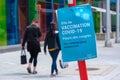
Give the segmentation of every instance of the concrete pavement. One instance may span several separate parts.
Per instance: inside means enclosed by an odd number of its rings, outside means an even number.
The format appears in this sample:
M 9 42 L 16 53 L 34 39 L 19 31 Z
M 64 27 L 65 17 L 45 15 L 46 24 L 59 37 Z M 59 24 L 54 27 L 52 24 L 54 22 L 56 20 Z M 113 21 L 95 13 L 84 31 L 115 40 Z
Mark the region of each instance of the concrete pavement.
M 26 69 L 27 65 L 21 65 L 20 62 L 20 51 L 15 51 L 13 52 L 7 52 L 3 54 L 0 54 L 0 80 L 80 80 L 79 75 L 77 64 L 77 62 L 71 62 L 69 63 L 69 67 L 65 69 L 61 69 L 58 63 L 59 74 L 58 76 L 51 78 L 50 75 L 51 59 L 49 55 L 44 55 L 43 51 L 41 52 L 43 53 L 39 53 L 38 60 L 38 64 L 37 71 L 38 69 L 38 74 L 34 75 L 30 74 L 27 73 Z M 106 47 L 104 47 L 104 41 L 97 41 L 98 57 L 94 59 L 86 60 L 87 67 L 88 77 L 89 80 L 120 80 L 120 44 L 115 44 L 113 38 L 112 43 L 113 46 L 108 48 Z M 27 51 L 27 59 L 29 58 L 29 54 Z M 61 58 L 60 55 L 59 56 L 58 61 Z M 43 50 L 43 46 L 42 49 Z

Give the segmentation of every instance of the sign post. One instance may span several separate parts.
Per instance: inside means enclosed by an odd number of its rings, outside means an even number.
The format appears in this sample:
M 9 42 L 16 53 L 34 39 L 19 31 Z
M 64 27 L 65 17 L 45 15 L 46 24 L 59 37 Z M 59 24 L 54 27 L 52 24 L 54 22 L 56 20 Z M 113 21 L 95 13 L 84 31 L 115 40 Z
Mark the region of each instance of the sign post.
M 78 68 L 81 80 L 88 80 L 87 69 L 86 68 L 86 64 L 85 60 L 81 61 L 78 61 L 78 66 L 79 70 Z M 76 0 L 68 0 L 68 5 L 71 6 L 76 6 Z

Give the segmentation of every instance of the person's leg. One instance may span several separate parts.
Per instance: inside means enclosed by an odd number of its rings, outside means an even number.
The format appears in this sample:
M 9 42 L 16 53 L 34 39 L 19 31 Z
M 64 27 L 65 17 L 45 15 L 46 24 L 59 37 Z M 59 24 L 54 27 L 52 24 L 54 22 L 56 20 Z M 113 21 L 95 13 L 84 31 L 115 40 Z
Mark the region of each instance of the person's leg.
M 54 72 L 53 58 L 54 54 L 53 51 L 49 51 L 52 61 L 51 70 L 51 76 Z
M 30 53 L 30 57 L 27 69 L 28 73 L 31 73 L 31 65 L 33 60 L 33 56 L 31 51 Z
M 33 68 L 33 74 L 36 74 L 37 73 L 36 69 L 37 63 L 38 52 L 37 51 L 34 55 L 34 59 Z
M 54 51 L 52 51 L 51 50 L 50 55 L 52 58 L 52 63 L 51 70 L 51 74 L 55 73 L 54 72 L 54 69 L 58 75 L 58 71 L 57 67 L 56 62 L 58 55 L 59 51 L 57 50 Z
M 57 63 L 56 63 L 59 52 L 59 50 L 56 50 L 55 52 L 54 61 L 56 74 L 58 74 Z

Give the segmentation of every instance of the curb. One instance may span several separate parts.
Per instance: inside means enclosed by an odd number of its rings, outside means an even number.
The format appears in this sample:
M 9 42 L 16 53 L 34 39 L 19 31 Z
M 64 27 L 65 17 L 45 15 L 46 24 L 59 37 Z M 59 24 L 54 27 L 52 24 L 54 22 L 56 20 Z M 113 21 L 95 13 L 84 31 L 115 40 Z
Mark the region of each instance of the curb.
M 10 52 L 17 51 L 21 50 L 21 44 L 16 44 L 18 45 L 14 45 L 4 46 L 0 47 L 0 54 L 3 53 Z M 44 45 L 44 41 L 42 41 L 40 43 L 42 47 Z

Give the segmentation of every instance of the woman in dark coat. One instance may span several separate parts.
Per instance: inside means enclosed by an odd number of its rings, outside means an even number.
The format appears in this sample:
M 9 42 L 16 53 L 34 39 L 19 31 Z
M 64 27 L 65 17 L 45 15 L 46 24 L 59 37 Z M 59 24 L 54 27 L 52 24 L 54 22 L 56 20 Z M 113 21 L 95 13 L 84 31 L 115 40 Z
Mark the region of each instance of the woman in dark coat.
M 47 34 L 46 35 L 44 45 L 44 52 L 46 55 L 46 46 L 48 46 L 48 50 L 50 55 L 52 59 L 51 72 L 51 77 L 56 75 L 54 73 L 55 70 L 57 76 L 58 72 L 57 65 L 56 63 L 59 51 L 60 51 L 60 46 L 58 33 L 55 33 L 55 25 L 56 24 L 52 23 L 50 24 L 50 28 Z
M 23 39 L 22 45 L 22 49 L 24 49 L 25 43 L 27 43 L 27 50 L 29 51 L 30 55 L 29 63 L 27 69 L 29 73 L 32 73 L 31 70 L 31 65 L 33 60 L 34 60 L 33 64 L 33 74 L 36 74 L 37 73 L 36 69 L 37 63 L 37 57 L 39 52 L 41 52 L 40 44 L 39 40 L 40 42 L 39 38 L 41 37 L 41 33 L 39 27 L 36 25 L 38 25 L 38 21 L 37 20 L 33 20 L 31 25 L 29 25 L 26 29 Z

